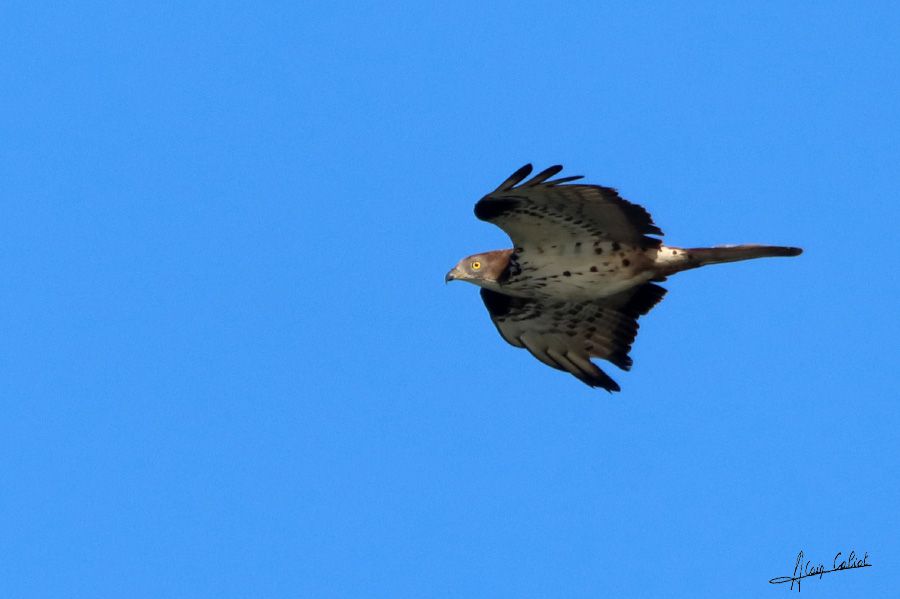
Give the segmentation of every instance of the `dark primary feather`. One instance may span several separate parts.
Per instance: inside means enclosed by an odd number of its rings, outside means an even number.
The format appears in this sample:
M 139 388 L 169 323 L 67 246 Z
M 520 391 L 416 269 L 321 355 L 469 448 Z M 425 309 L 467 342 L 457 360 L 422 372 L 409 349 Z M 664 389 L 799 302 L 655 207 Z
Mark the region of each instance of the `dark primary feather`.
M 521 198 L 509 197 L 498 197 L 489 202 L 483 200 L 476 204 L 475 209 L 475 214 L 477 218 L 487 221 L 492 221 L 499 217 L 512 211 L 519 206 L 521 202 Z
M 533 187 L 543 182 L 559 173 L 563 169 L 562 165 L 555 165 L 548 168 L 536 175 L 525 183 L 522 185 L 525 187 Z
M 635 319 L 647 314 L 651 309 L 661 301 L 667 292 L 665 288 L 659 286 L 652 283 L 647 283 L 635 289 L 624 292 L 608 300 L 611 305 L 615 305 L 620 301 L 624 302 L 621 306 L 616 308 L 623 313 Z
M 568 176 L 562 178 L 551 181 L 546 184 L 549 186 L 554 186 L 572 181 L 579 180 L 585 178 L 582 176 Z
M 554 368 L 568 372 L 590 386 L 617 392 L 620 388 L 617 383 L 591 361 L 592 356 L 602 358 L 625 370 L 631 369 L 632 361 L 628 355 L 638 330 L 637 320 L 661 300 L 666 290 L 656 285 L 648 284 L 610 298 L 581 302 L 546 302 L 512 296 L 482 288 L 481 296 L 492 320 L 503 338 L 511 345 L 527 349 L 535 358 Z
M 501 183 L 495 191 L 507 191 L 512 188 L 526 178 L 531 173 L 533 168 L 531 164 L 529 163 L 520 168 L 511 175 L 508 179 Z

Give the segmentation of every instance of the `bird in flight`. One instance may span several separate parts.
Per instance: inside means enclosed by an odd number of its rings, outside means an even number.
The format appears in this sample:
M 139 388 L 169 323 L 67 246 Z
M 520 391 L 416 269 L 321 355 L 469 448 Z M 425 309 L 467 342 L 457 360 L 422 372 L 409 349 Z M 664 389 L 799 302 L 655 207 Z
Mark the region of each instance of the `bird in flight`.
M 576 183 L 580 175 L 553 179 L 563 168 L 553 165 L 525 182 L 533 167 L 529 163 L 515 172 L 497 188 L 475 204 L 475 217 L 497 225 L 509 235 L 515 247 L 471 255 L 461 260 L 446 276 L 444 281 L 459 280 L 479 285 L 481 297 L 500 335 L 511 345 L 528 350 L 534 357 L 550 367 L 568 372 L 589 386 L 617 392 L 621 387 L 590 359 L 602 358 L 624 370 L 630 370 L 633 361 L 628 355 L 638 330 L 637 318 L 648 313 L 663 297 L 667 290 L 656 284 L 672 274 L 706 265 L 768 257 L 798 256 L 803 250 L 795 247 L 743 245 L 688 249 L 663 245 L 660 238 L 663 234 L 643 207 L 624 200 L 614 188 Z

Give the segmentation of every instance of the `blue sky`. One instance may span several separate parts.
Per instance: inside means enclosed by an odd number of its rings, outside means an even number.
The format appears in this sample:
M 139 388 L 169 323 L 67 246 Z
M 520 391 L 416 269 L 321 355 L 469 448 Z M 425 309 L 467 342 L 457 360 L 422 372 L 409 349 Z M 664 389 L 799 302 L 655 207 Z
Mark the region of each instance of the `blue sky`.
M 874 567 L 803 582 L 803 592 L 819 597 L 894 597 L 900 580 L 898 349 L 896 252 L 900 151 L 900 11 L 894 3 L 743 3 L 389 4 L 41 4 L 21 1 L 0 7 L 0 198 L 0 397 L 0 594 L 7 597 L 757 597 L 789 593 L 766 581 L 791 572 L 798 551 L 827 564 L 838 551 L 868 552 Z M 675 246 L 752 242 L 803 246 L 803 257 L 713 267 L 670 278 L 666 300 L 643 320 L 630 374 L 607 368 L 624 389 L 616 396 L 588 388 L 502 342 L 471 285 L 443 285 L 443 275 L 462 255 L 509 246 L 503 232 L 473 218 L 472 204 L 526 161 L 542 167 L 558 163 L 647 207 Z

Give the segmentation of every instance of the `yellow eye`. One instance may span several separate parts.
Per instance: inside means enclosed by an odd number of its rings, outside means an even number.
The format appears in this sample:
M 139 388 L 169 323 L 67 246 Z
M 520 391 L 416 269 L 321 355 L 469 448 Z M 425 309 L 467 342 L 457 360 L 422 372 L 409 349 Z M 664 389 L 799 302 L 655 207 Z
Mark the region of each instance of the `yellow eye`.
M 472 270 L 478 270 L 481 268 L 481 264 L 479 261 L 475 261 L 471 263 L 471 266 Z

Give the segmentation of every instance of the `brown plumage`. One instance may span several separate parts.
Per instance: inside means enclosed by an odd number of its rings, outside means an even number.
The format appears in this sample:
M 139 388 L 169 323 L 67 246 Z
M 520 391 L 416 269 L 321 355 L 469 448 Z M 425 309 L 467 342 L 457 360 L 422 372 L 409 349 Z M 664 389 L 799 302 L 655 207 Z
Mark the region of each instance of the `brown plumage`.
M 620 386 L 590 360 L 597 356 L 627 371 L 631 367 L 630 349 L 638 329 L 637 320 L 660 301 L 667 291 L 655 283 L 675 273 L 705 265 L 767 257 L 799 255 L 803 250 L 793 247 L 746 245 L 688 249 L 665 246 L 657 236 L 663 235 L 646 210 L 621 198 L 614 188 L 570 183 L 582 177 L 551 178 L 563 169 L 554 165 L 525 182 L 533 167 L 525 165 L 475 205 L 475 215 L 502 228 L 511 238 L 515 248 L 474 254 L 460 261 L 446 276 L 445 281 L 462 280 L 481 286 L 481 296 L 501 336 L 513 346 L 524 348 L 545 364 L 569 373 L 590 386 L 618 392 Z

